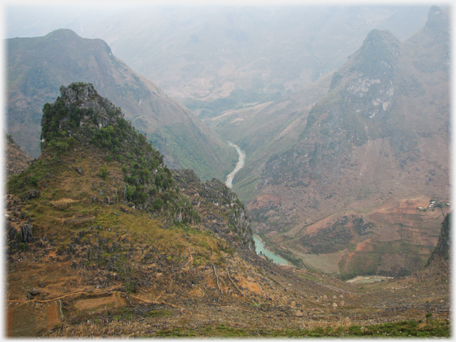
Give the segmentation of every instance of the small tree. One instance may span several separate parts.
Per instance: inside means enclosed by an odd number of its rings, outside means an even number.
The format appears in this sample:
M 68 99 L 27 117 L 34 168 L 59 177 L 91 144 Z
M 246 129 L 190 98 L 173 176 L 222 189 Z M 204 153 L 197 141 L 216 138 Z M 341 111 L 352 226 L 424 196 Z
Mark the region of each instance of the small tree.
M 98 174 L 102 179 L 106 179 L 106 178 L 108 174 L 108 172 L 107 167 L 106 162 L 103 167 L 100 170 L 99 174 Z

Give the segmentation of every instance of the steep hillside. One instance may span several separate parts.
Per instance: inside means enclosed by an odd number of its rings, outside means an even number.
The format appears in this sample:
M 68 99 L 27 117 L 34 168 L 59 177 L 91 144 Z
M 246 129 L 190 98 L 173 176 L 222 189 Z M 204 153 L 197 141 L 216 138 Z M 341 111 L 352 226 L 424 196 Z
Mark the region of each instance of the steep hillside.
M 202 184 L 192 171 L 176 171 L 175 176 L 163 162 L 163 156 L 147 142 L 145 136 L 136 131 L 124 118 L 120 109 L 98 94 L 91 84 L 73 83 L 67 88 L 61 87 L 61 96 L 52 104 L 47 103 L 43 108 L 42 135 L 43 154 L 23 173 L 12 178 L 8 185 L 7 199 L 9 218 L 7 222 L 9 272 L 9 298 L 12 304 L 21 300 L 23 287 L 14 286 L 19 277 L 25 276 L 34 283 L 33 287 L 44 288 L 28 295 L 31 299 L 38 291 L 43 304 L 50 297 L 69 297 L 65 293 L 79 294 L 91 292 L 95 289 L 103 289 L 103 298 L 112 291 L 137 292 L 137 287 L 155 285 L 148 290 L 161 292 L 161 284 L 165 284 L 169 292 L 176 285 L 181 290 L 199 282 L 208 266 L 218 267 L 225 264 L 224 260 L 253 254 L 254 244 L 242 203 L 223 184 L 216 180 Z M 31 309 L 30 326 L 20 327 L 22 314 L 11 317 L 10 328 L 14 334 L 36 334 L 42 318 L 60 322 L 59 315 L 47 318 L 36 313 Z M 115 308 L 126 300 L 115 294 L 112 304 Z M 189 197 L 199 193 L 197 206 L 193 206 Z M 36 268 L 29 265 L 38 265 L 38 269 L 44 267 L 48 272 L 33 274 Z M 77 311 L 71 311 L 70 316 L 77 315 Z M 182 184 L 183 177 L 189 178 Z M 233 278 L 238 273 L 233 270 Z M 79 310 L 78 304 L 71 302 Z
M 359 286 L 313 272 L 276 266 L 254 254 L 251 230 L 242 202 L 217 179 L 202 184 L 191 170 L 170 171 L 163 162 L 163 158 L 124 117 L 120 109 L 98 94 L 91 84 L 75 83 L 61 89 L 61 96 L 52 104 L 44 105 L 42 124 L 42 155 L 22 173 L 13 177 L 6 188 L 7 281 L 6 336 L 88 337 L 239 336 L 366 336 L 449 336 L 448 310 L 449 298 L 448 283 L 431 279 L 420 281 L 401 279 Z M 436 320 L 422 322 L 430 313 Z
M 234 166 L 236 159 L 236 152 L 231 148 L 187 109 L 168 97 L 151 82 L 135 73 L 126 65 L 114 56 L 106 43 L 99 39 L 83 39 L 70 30 L 57 30 L 43 37 L 29 38 L 17 38 L 7 40 L 7 86 L 8 106 L 7 121 L 8 131 L 25 152 L 36 158 L 40 154 L 39 139 L 41 109 L 46 102 L 53 101 L 58 94 L 59 88 L 62 84 L 69 84 L 75 80 L 93 83 L 102 95 L 116 100 L 117 104 L 121 106 L 126 116 L 141 133 L 146 133 L 148 138 L 165 156 L 167 163 L 172 167 L 193 168 L 202 179 L 209 179 L 213 177 L 224 179 Z
M 6 145 L 5 143 L 7 149 L 5 157 L 6 171 L 6 180 L 8 181 L 12 176 L 20 173 L 26 169 L 30 165 L 32 158 L 25 154 L 10 135 L 7 135 L 6 138 Z
M 441 217 L 449 197 L 449 44 L 448 13 L 434 6 L 430 11 L 428 22 L 422 30 L 402 43 L 387 31 L 373 30 L 366 38 L 361 48 L 333 75 L 328 94 L 317 102 L 308 113 L 303 111 L 298 133 L 297 142 L 291 147 L 273 155 L 264 165 L 259 180 L 251 179 L 244 172 L 234 183 L 234 188 L 241 193 L 258 224 L 257 231 L 262 232 L 269 241 L 280 245 L 283 253 L 299 256 L 308 266 L 349 277 L 359 273 L 379 273 L 396 274 L 413 270 L 424 265 L 437 241 L 439 226 L 433 218 Z M 420 212 L 417 207 L 428 207 L 431 200 L 444 207 Z M 324 243 L 324 235 L 332 244 L 315 251 L 315 242 Z M 369 255 L 372 260 L 359 269 L 359 261 Z M 368 227 L 357 233 L 357 220 Z M 409 245 L 407 255 L 403 254 L 404 244 Z M 239 189 L 242 184 L 248 191 Z M 253 191 L 250 184 L 256 184 Z

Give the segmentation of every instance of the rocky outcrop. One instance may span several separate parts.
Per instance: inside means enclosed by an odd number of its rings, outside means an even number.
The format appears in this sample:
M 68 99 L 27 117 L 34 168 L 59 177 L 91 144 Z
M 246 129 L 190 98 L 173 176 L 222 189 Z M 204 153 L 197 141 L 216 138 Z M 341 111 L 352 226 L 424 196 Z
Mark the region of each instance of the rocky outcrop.
M 173 170 L 173 176 L 180 189 L 184 193 L 202 218 L 206 227 L 224 239 L 231 242 L 234 246 L 238 246 L 242 249 L 247 249 L 253 252 L 255 247 L 251 225 L 243 203 L 238 199 L 237 195 L 228 188 L 224 183 L 217 179 L 213 179 L 204 183 L 198 179 L 193 170 Z
M 252 251 L 254 251 L 254 245 L 252 229 L 247 215 L 243 203 L 238 199 L 236 194 L 229 189 L 224 183 L 217 179 L 214 179 L 203 184 L 201 192 L 201 196 L 205 198 L 209 201 L 217 205 L 221 205 L 230 208 L 229 221 L 228 227 L 231 229 L 240 240 L 244 246 L 248 247 Z
M 251 251 L 255 251 L 255 245 L 253 239 L 253 234 L 251 226 L 250 221 L 246 213 L 243 205 L 241 206 L 236 206 L 232 211 L 229 218 L 229 224 L 232 228 L 235 233 L 239 236 L 241 240 L 243 245 L 247 246 Z
M 334 74 L 327 98 L 317 103 L 309 112 L 305 129 L 300 136 L 300 141 L 290 150 L 271 156 L 263 170 L 258 187 L 261 188 L 268 184 L 280 184 L 286 182 L 291 186 L 305 186 L 313 179 L 324 179 L 327 184 L 336 181 L 343 175 L 355 146 L 361 146 L 379 137 L 391 136 L 391 145 L 398 153 L 411 151 L 416 144 L 415 135 L 405 130 L 393 129 L 389 122 L 389 116 L 398 95 L 397 74 L 400 43 L 389 31 L 372 30 L 366 38 L 362 46 L 339 71 Z
M 46 103 L 43 108 L 42 127 L 42 143 L 43 154 L 57 155 L 78 145 L 90 149 L 94 146 L 102 148 L 111 159 L 115 159 L 126 164 L 122 169 L 124 176 L 124 185 L 117 189 L 111 189 L 101 181 L 99 186 L 94 185 L 94 190 L 98 190 L 98 194 L 93 196 L 91 200 L 111 204 L 120 200 L 131 206 L 135 206 L 140 209 L 147 209 L 157 211 L 162 210 L 173 197 L 171 193 L 175 191 L 170 171 L 163 162 L 163 156 L 148 143 L 146 137 L 134 129 L 130 122 L 125 119 L 122 111 L 107 99 L 100 96 L 92 85 L 78 82 L 60 88 L 61 96 L 52 104 Z M 108 169 L 104 165 L 98 175 L 104 180 L 108 175 Z M 79 165 L 74 168 L 81 176 L 84 172 Z
M 226 187 L 224 183 L 219 180 L 214 178 L 210 181 L 208 181 L 202 185 L 201 195 L 209 201 L 217 205 L 220 205 L 232 207 L 236 204 L 237 200 L 238 200 L 236 194 Z
M 84 143 L 88 143 L 92 138 L 93 130 L 117 125 L 119 120 L 124 118 L 122 111 L 107 99 L 100 96 L 94 88 L 92 84 L 78 83 L 73 83 L 67 87 L 61 86 L 60 90 L 61 96 L 52 104 L 46 103 L 43 108 L 43 116 L 41 121 L 42 129 L 41 142 L 42 148 L 45 148 L 51 140 L 61 135 L 75 138 Z
M 33 236 L 33 229 L 32 225 L 28 224 L 23 224 L 21 228 L 20 234 L 21 236 L 21 241 L 25 243 L 32 242 L 34 241 Z

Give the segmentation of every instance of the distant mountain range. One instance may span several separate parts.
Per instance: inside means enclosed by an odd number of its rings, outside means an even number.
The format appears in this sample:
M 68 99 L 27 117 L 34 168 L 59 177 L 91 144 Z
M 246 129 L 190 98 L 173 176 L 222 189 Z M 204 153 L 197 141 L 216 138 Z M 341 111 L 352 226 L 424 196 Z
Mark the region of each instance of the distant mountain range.
M 127 117 L 139 131 L 147 136 L 166 158 L 167 163 L 172 167 L 194 169 L 202 179 L 209 179 L 213 177 L 224 179 L 236 163 L 236 152 L 186 108 L 167 96 L 153 83 L 132 71 L 127 65 L 115 57 L 106 43 L 99 39 L 86 39 L 80 37 L 72 31 L 61 29 L 42 37 L 30 38 L 16 38 L 7 40 L 7 84 L 8 112 L 7 119 L 8 131 L 27 154 L 36 157 L 40 154 L 40 123 L 43 105 L 47 102 L 52 102 L 58 96 L 60 86 L 74 82 L 89 82 L 94 84 L 102 95 L 113 99 L 116 105 L 121 107 Z
M 439 224 L 443 211 L 417 212 L 417 206 L 427 207 L 432 199 L 446 207 L 449 197 L 450 104 L 449 99 L 449 73 L 450 69 L 448 11 L 433 6 L 430 11 L 427 23 L 419 32 L 402 42 L 388 31 L 374 30 L 369 33 L 360 49 L 330 78 L 322 79 L 302 91 L 282 100 L 242 110 L 222 113 L 221 117 L 205 120 L 223 135 L 237 131 L 233 141 L 247 151 L 248 165 L 234 179 L 234 188 L 247 203 L 257 222 L 257 232 L 263 233 L 265 238 L 281 246 L 283 253 L 297 257 L 310 266 L 352 276 L 357 272 L 382 272 L 396 274 L 402 270 L 410 270 L 424 263 L 437 240 Z M 377 248 L 376 260 L 364 269 L 349 266 L 348 256 L 356 258 L 358 267 L 371 249 Z M 404 243 L 412 246 L 409 256 L 386 261 L 386 251 L 392 255 L 403 253 Z M 396 248 L 381 247 L 386 241 Z M 252 132 L 249 127 L 263 119 Z M 314 254 L 327 255 L 320 258 Z
M 10 6 L 7 13 L 15 19 L 8 22 L 7 31 L 9 37 L 43 35 L 56 28 L 69 28 L 85 38 L 102 38 L 111 48 L 114 54 L 129 65 L 135 71 L 156 83 L 164 92 L 181 102 L 202 117 L 218 116 L 222 111 L 274 100 L 298 90 L 342 66 L 350 55 L 360 47 L 366 35 L 373 29 L 387 29 L 400 39 L 406 39 L 424 25 L 429 7 L 425 6 L 264 6 L 260 7 L 200 6 L 144 6 L 109 7 L 84 6 L 60 8 L 43 6 L 26 8 Z

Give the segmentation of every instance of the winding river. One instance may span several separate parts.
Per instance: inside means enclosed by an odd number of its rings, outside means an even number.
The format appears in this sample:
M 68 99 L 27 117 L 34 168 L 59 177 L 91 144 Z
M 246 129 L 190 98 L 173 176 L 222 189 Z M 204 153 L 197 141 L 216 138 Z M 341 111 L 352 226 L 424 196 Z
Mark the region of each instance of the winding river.
M 255 243 L 256 252 L 259 256 L 261 254 L 266 256 L 270 259 L 275 263 L 281 265 L 291 265 L 291 263 L 284 259 L 265 249 L 263 242 L 256 235 L 253 236 Z M 244 151 L 236 145 L 230 141 L 226 141 L 230 146 L 236 148 L 238 153 L 239 157 L 238 161 L 234 170 L 228 175 L 225 183 L 227 187 L 231 189 L 233 185 L 232 184 L 233 179 L 236 173 L 241 170 L 244 165 L 246 155 Z
M 227 187 L 231 189 L 233 185 L 232 184 L 233 179 L 236 173 L 244 166 L 245 156 L 246 156 L 245 152 L 241 150 L 238 146 L 234 144 L 230 141 L 227 141 L 228 143 L 231 147 L 235 147 L 238 153 L 239 157 L 239 159 L 234 170 L 228 175 L 225 183 Z

